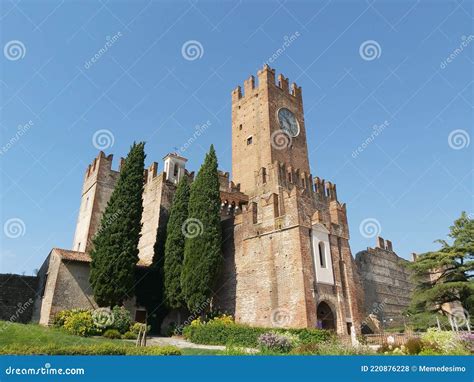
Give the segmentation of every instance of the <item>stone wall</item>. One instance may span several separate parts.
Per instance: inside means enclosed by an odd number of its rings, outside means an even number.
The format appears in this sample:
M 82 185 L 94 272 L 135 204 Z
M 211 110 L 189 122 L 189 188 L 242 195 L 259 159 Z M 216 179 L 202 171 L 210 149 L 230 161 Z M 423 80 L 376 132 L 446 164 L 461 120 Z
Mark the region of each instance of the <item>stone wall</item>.
M 410 279 L 411 275 L 410 271 L 406 266 L 408 261 L 400 257 L 393 251 L 391 242 L 379 238 L 377 246 L 357 253 L 356 258 L 356 263 L 364 293 L 364 309 L 366 317 L 370 314 L 375 314 L 385 327 L 399 325 L 403 324 L 403 312 L 409 305 L 414 286 Z
M 0 274 L 0 320 L 22 323 L 26 323 L 30 321 L 33 313 L 33 308 L 37 290 L 38 278 L 33 276 L 25 276 L 13 274 Z

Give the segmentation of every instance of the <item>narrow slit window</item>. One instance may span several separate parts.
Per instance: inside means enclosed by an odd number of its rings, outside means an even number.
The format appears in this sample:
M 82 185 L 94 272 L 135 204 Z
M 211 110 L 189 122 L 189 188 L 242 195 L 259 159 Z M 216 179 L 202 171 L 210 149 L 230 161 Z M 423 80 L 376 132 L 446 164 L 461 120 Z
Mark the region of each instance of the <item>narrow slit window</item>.
M 320 265 L 322 268 L 326 268 L 326 260 L 325 251 L 325 247 L 323 242 L 320 242 L 318 245 L 319 253 L 319 257 Z

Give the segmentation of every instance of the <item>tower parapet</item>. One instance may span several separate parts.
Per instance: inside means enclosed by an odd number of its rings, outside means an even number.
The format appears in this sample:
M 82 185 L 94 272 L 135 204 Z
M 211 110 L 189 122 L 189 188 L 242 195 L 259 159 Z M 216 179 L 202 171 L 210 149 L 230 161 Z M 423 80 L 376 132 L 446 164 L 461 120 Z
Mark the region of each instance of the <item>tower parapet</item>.
M 321 179 L 319 177 L 315 177 L 314 180 L 315 193 L 321 198 L 330 200 L 332 201 L 333 200 L 337 201 L 337 194 L 336 185 L 332 182 Z
M 237 86 L 232 92 L 232 98 L 233 102 L 252 95 L 255 91 L 270 87 L 275 87 L 279 88 L 283 91 L 290 94 L 296 98 L 302 100 L 302 94 L 301 87 L 297 86 L 294 82 L 290 84 L 289 79 L 282 74 L 278 74 L 278 80 L 275 79 L 275 69 L 270 68 L 266 63 L 262 69 L 258 70 L 257 75 L 257 82 L 255 76 L 251 75 L 248 79 L 244 80 L 243 93 L 241 86 Z
M 83 252 L 87 252 L 91 249 L 92 243 L 92 239 L 100 227 L 100 220 L 118 179 L 120 172 L 112 169 L 113 154 L 106 156 L 101 150 L 98 155 L 87 168 L 85 174 L 81 197 L 81 201 L 76 228 L 73 244 L 73 250 Z M 121 158 L 121 169 L 123 162 L 123 158 Z
M 228 216 L 232 216 L 241 213 L 243 208 L 247 205 L 249 199 L 248 196 L 240 192 L 240 184 L 235 185 L 229 178 L 229 172 L 218 171 L 219 177 L 220 192 L 221 204 L 221 218 L 225 218 Z

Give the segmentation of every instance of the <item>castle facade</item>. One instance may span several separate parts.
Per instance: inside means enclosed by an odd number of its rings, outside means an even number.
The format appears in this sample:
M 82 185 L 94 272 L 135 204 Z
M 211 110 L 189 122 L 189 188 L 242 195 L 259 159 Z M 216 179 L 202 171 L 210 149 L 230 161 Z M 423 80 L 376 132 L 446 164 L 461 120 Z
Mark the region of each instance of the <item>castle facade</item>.
M 255 77 L 251 76 L 232 92 L 232 181 L 227 172 L 220 172 L 221 215 L 223 234 L 222 250 L 224 261 L 212 305 L 232 314 L 237 322 L 266 327 L 315 327 L 333 330 L 340 334 L 359 332 L 365 313 L 363 284 L 349 244 L 350 235 L 345 204 L 338 200 L 336 184 L 312 175 L 309 163 L 302 93 L 301 88 L 265 65 Z M 71 250 L 53 249 L 38 273 L 38 292 L 32 319 L 48 325 L 57 312 L 64 309 L 96 307 L 88 280 L 92 239 L 99 230 L 102 216 L 120 173 L 112 168 L 113 156 L 101 152 L 86 169 L 77 224 Z M 187 159 L 173 152 L 164 157 L 163 171 L 158 173 L 158 165 L 155 161 L 144 172 L 143 210 L 138 267 L 145 268 L 152 264 L 157 231 L 166 224 L 178 180 L 183 176 L 194 177 L 186 168 Z M 138 321 L 148 313 L 135 299 L 126 303 Z

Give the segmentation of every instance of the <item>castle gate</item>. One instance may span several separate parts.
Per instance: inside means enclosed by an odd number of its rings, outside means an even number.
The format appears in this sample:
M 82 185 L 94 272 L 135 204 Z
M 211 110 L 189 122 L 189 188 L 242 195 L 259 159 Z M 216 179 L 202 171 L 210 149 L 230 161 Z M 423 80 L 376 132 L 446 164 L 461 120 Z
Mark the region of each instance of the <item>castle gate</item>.
M 318 328 L 332 330 L 336 330 L 336 323 L 335 316 L 332 310 L 328 304 L 323 301 L 318 304 L 317 309 L 317 318 Z

